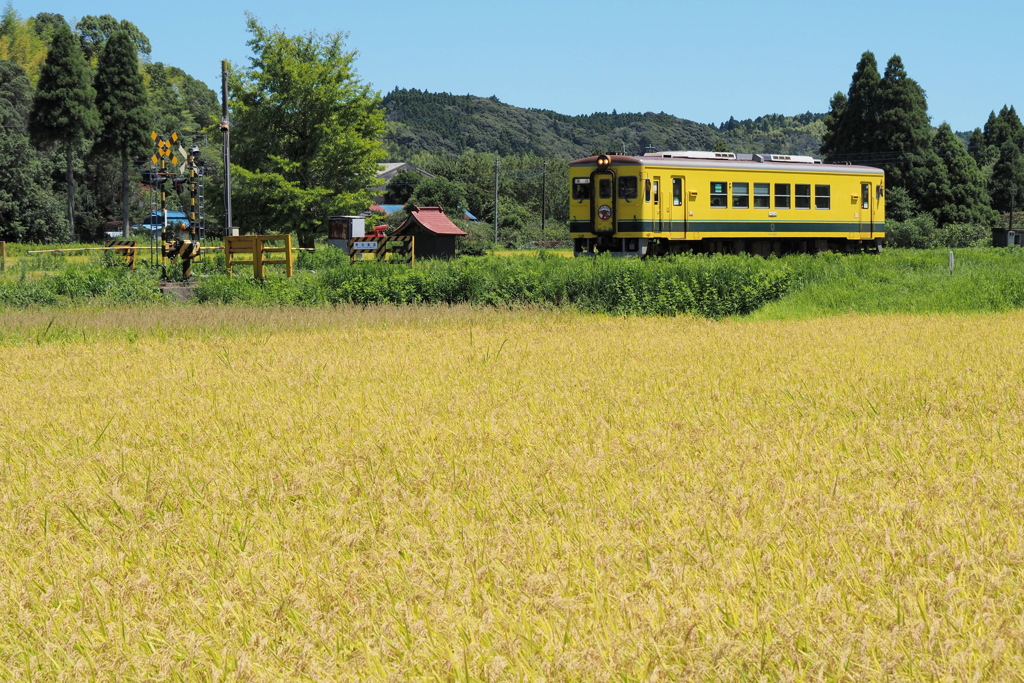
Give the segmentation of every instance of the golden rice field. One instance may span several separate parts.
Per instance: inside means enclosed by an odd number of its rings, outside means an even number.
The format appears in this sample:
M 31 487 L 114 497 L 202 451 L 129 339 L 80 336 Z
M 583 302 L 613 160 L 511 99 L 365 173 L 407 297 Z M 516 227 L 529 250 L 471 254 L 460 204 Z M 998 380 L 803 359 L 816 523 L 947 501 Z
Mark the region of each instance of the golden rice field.
M 518 680 L 1020 680 L 1024 666 L 1024 313 L 958 317 L 843 317 L 792 323 L 616 318 L 560 312 L 422 308 L 279 310 L 162 307 L 142 310 L 3 314 L 0 332 L 0 679 L 49 681 Z

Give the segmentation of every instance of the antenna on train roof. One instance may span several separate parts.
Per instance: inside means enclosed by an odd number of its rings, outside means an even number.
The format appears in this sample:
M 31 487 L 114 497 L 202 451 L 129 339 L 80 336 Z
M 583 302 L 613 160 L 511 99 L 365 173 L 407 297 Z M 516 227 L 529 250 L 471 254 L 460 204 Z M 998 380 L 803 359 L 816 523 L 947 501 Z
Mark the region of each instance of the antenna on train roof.
M 810 156 L 794 155 L 768 154 L 756 154 L 752 156 L 754 161 L 763 162 L 801 163 L 810 164 L 820 164 L 822 160 L 817 160 Z
M 735 153 L 729 152 L 684 151 L 668 151 L 664 152 L 648 152 L 643 155 L 667 158 L 713 159 L 727 159 L 732 160 L 736 159 Z

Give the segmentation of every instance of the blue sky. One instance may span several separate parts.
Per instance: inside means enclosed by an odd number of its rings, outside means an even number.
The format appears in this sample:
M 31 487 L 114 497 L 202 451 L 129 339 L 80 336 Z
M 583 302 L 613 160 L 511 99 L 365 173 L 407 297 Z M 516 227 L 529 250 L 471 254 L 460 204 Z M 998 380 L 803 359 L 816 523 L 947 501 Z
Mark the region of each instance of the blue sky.
M 362 78 L 384 93 L 398 87 L 497 97 L 504 103 L 565 113 L 660 111 L 706 124 L 776 113 L 826 112 L 831 94 L 847 88 L 862 51 L 872 50 L 882 71 L 890 56 L 899 53 L 910 76 L 924 86 L 934 126 L 945 121 L 961 132 L 983 125 L 990 111 L 1010 103 L 1023 110 L 1024 8 L 1008 0 L 911 2 L 864 0 L 855 3 L 708 1 L 544 0 L 326 1 L 221 0 L 169 3 L 117 0 L 17 0 L 12 5 L 23 18 L 44 11 L 62 13 L 69 21 L 87 14 L 108 14 L 134 22 L 152 40 L 153 60 L 175 65 L 219 90 L 220 59 L 248 65 L 244 11 L 249 10 L 266 26 L 277 26 L 289 33 L 347 31 L 349 48 L 360 51 L 356 66 Z

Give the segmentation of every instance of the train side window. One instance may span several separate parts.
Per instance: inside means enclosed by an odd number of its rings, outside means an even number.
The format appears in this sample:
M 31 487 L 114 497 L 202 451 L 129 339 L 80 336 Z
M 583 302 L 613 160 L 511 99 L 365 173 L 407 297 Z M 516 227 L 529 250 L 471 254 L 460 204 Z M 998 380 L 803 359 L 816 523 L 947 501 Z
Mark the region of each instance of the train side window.
M 728 206 L 727 182 L 711 182 L 710 201 L 711 208 L 727 208 Z
M 795 208 L 800 209 L 811 209 L 811 184 L 795 184 Z
M 656 205 L 659 203 L 659 194 L 660 194 L 659 190 L 660 184 L 656 179 L 653 183 L 653 200 Z
M 770 183 L 754 183 L 754 195 L 753 199 L 754 203 L 754 208 L 766 209 L 770 208 Z
M 775 183 L 775 209 L 789 209 L 791 205 L 791 187 L 789 183 Z
M 680 178 L 675 178 L 672 180 L 673 192 L 673 206 L 682 206 L 682 182 Z
M 815 184 L 815 209 L 830 209 L 830 185 L 825 185 Z
M 620 199 L 629 200 L 638 198 L 638 180 L 636 176 L 620 176 L 618 180 L 618 195 Z
M 578 201 L 589 200 L 591 197 L 591 186 L 589 178 L 575 178 L 573 184 L 573 199 Z
M 869 198 L 870 184 L 866 184 L 862 184 L 862 195 L 861 199 L 862 209 L 869 209 Z
M 732 204 L 733 208 L 740 208 L 744 209 L 749 208 L 749 183 L 743 182 L 733 182 L 733 200 Z
M 651 202 L 651 179 L 645 179 L 645 202 Z
M 612 198 L 612 183 L 610 178 L 601 178 L 599 181 L 599 198 L 604 199 L 608 199 Z

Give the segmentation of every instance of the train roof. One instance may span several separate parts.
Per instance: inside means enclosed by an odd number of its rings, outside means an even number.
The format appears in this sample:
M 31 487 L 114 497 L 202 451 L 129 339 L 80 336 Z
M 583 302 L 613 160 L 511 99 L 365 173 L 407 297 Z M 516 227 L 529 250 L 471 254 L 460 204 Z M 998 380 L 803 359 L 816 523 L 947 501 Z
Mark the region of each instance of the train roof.
M 640 156 L 618 155 L 608 155 L 612 167 L 626 165 L 654 165 L 665 167 L 710 169 L 763 170 L 818 173 L 829 173 L 863 175 L 884 174 L 883 170 L 878 168 L 858 165 L 814 163 L 803 161 L 804 157 L 794 157 L 800 161 L 780 161 L 772 160 L 774 155 L 750 155 L 750 159 L 730 158 L 696 158 L 682 155 L 678 152 L 667 152 Z M 571 161 L 569 166 L 596 166 L 598 155 Z

